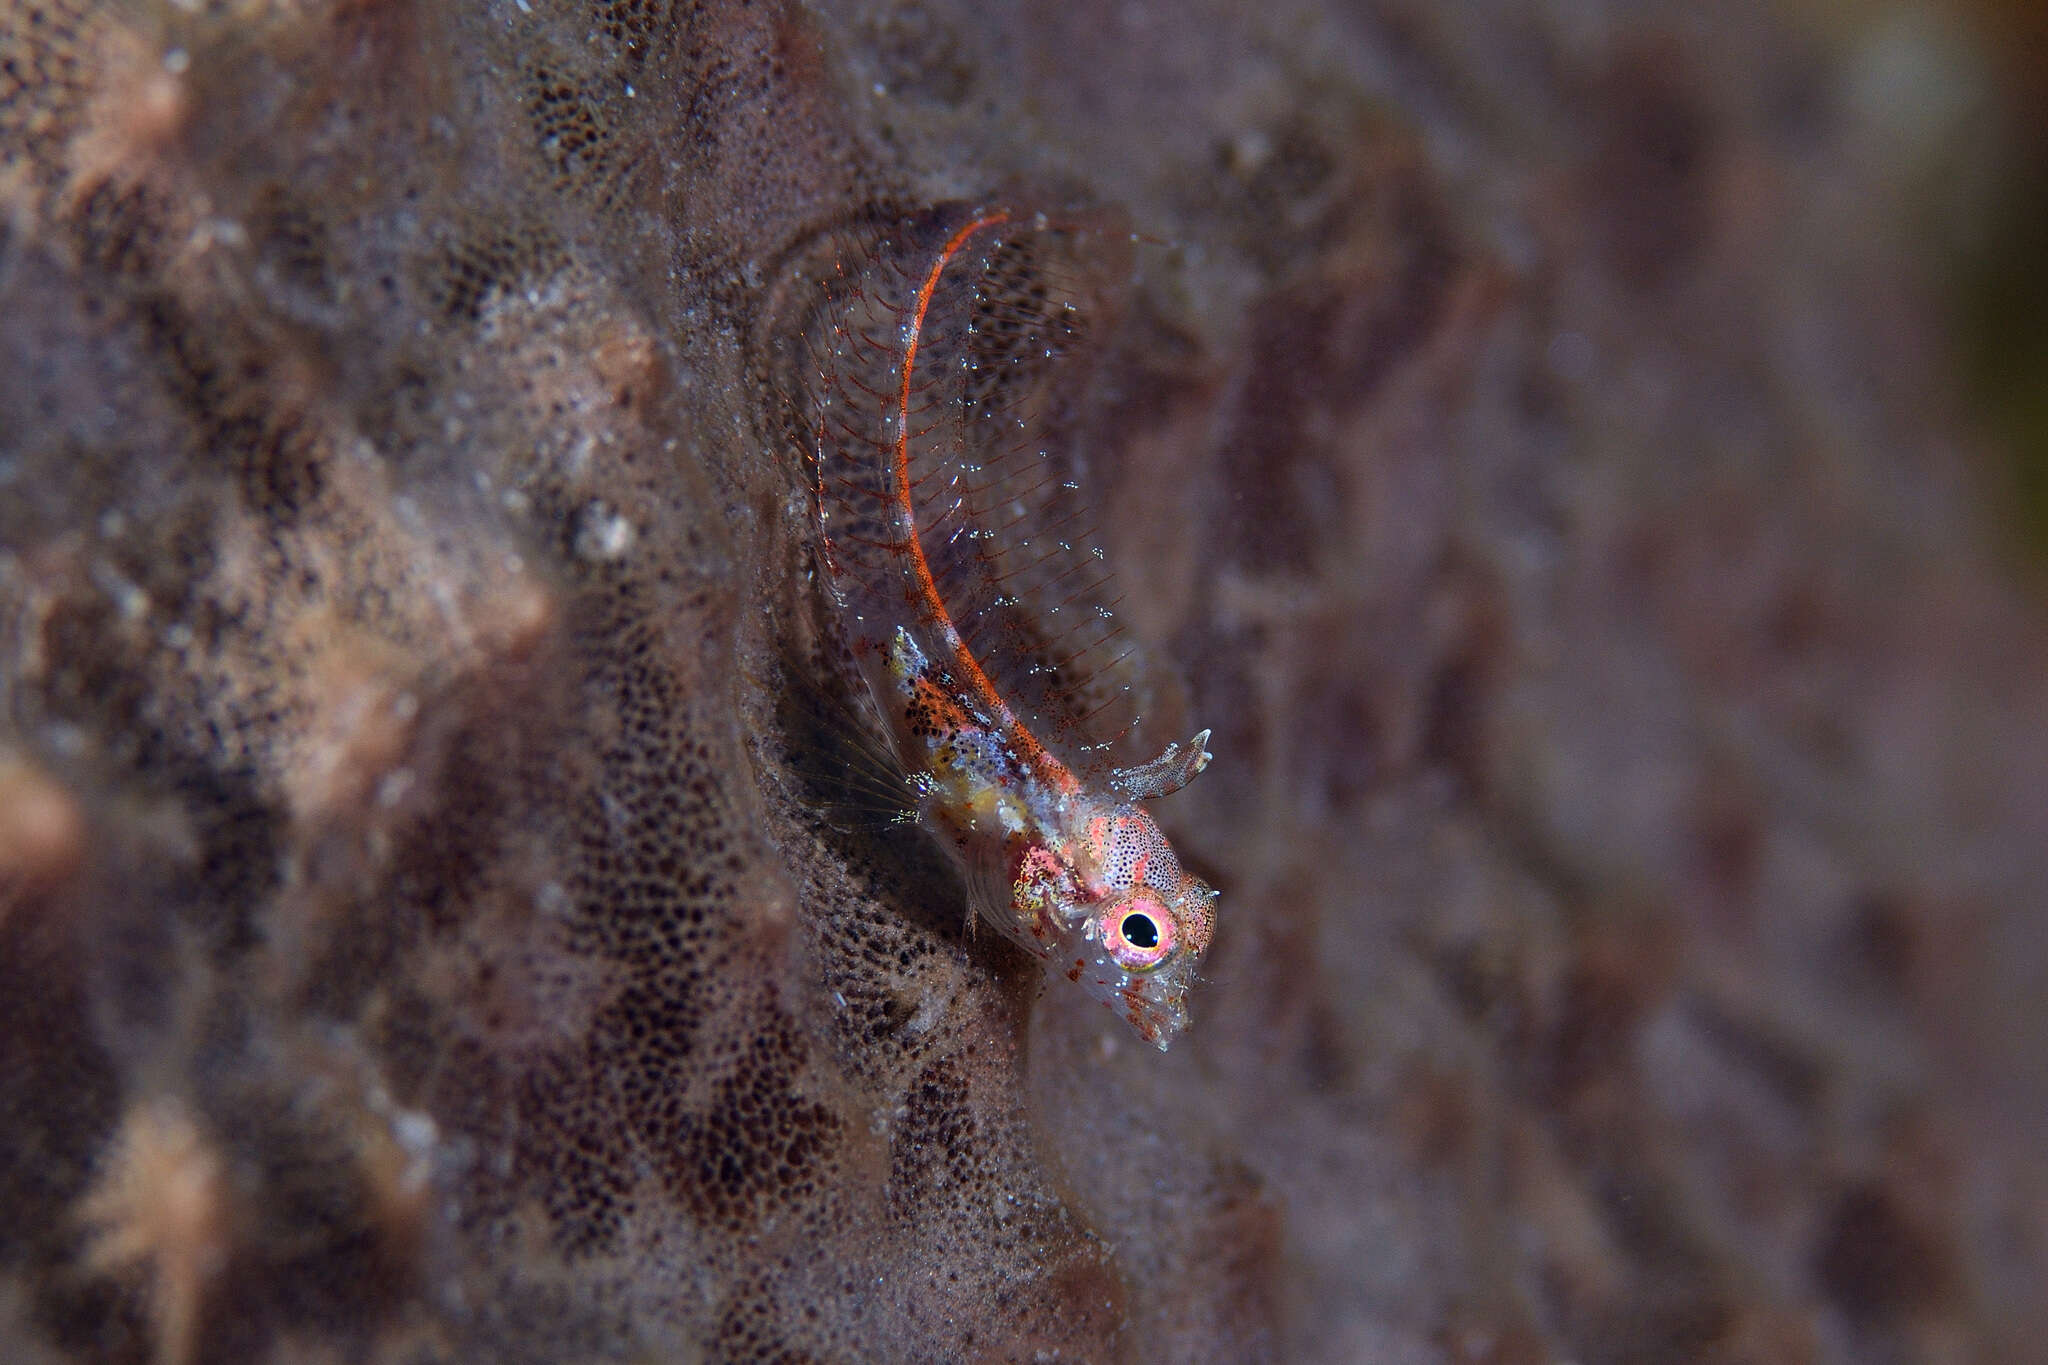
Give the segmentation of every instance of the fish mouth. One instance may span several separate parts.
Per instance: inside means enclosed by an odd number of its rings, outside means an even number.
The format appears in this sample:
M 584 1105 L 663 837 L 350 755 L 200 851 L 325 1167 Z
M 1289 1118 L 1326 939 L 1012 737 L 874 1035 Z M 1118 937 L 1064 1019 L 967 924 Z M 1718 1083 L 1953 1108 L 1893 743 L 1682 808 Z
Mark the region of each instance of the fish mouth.
M 1185 1004 L 1185 990 L 1175 990 L 1165 1001 L 1144 1001 L 1133 1006 L 1125 1016 L 1139 1036 L 1163 1052 L 1168 1050 L 1172 1042 L 1187 1026 L 1189 1019 Z

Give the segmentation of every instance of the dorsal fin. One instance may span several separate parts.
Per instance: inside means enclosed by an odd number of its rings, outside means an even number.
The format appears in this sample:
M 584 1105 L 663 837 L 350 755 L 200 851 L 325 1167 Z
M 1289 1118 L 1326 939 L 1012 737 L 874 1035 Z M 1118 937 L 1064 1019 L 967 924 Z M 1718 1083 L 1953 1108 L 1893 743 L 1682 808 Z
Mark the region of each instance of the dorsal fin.
M 854 634 L 881 648 L 896 625 L 951 626 L 1001 699 L 1038 739 L 1073 767 L 1101 772 L 1133 751 L 1113 743 L 1137 724 L 1146 702 L 1139 663 L 1114 614 L 1116 591 L 1094 533 L 1094 508 L 1088 497 L 1089 425 L 1101 353 L 1117 321 L 1129 270 L 1129 233 L 1106 221 L 1056 221 L 1006 210 L 947 206 L 842 235 L 818 272 L 817 302 L 807 313 L 795 375 L 793 415 L 813 464 L 825 559 Z M 1143 736 L 1134 747 L 1158 749 L 1159 739 Z
M 931 490 L 921 531 L 949 612 L 958 630 L 1035 734 L 1073 764 L 1095 767 L 1088 750 L 1131 721 L 1114 703 L 1123 696 L 1110 665 L 1126 642 L 1114 613 L 1115 587 L 1095 537 L 1082 434 L 1102 350 L 1115 324 L 1127 267 L 1124 236 L 1075 224 L 1005 224 L 979 239 L 957 280 L 961 330 L 930 376 L 936 389 L 951 390 L 960 430 L 956 442 L 926 442 L 912 468 L 918 491 Z

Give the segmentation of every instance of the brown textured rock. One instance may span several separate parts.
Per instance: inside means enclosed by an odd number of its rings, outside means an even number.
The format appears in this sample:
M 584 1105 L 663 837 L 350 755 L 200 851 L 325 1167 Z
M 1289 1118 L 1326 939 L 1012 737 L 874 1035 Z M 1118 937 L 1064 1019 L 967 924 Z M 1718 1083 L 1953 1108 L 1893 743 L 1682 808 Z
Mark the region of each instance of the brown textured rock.
M 2048 1259 L 2043 616 L 1992 561 L 1907 210 L 1967 75 L 1931 30 L 1851 23 L 1822 34 L 1768 10 L 1385 3 L 1030 5 L 633 0 L 456 8 L 414 0 L 229 7 L 0 0 L 0 1353 L 13 1360 L 2018 1361 L 2048 1333 L 2037 1288 Z M 961 890 L 917 831 L 841 828 L 816 791 L 859 744 L 810 566 L 804 479 L 775 400 L 794 268 L 825 234 L 915 205 L 987 197 L 1123 211 L 1144 233 L 1127 319 L 1092 381 L 1086 463 L 1131 626 L 1215 730 L 1213 770 L 1158 813 L 1224 901 L 1193 1031 L 1162 1058 L 963 919 Z

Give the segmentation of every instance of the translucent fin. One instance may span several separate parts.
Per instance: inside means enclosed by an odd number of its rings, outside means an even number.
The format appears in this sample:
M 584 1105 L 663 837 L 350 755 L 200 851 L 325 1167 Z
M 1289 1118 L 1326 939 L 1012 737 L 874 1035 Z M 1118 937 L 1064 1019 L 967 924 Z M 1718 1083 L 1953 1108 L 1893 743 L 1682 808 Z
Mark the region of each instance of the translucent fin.
M 833 828 L 847 833 L 916 823 L 922 791 L 917 777 L 906 772 L 887 742 L 885 726 L 867 689 L 850 668 L 833 668 L 827 659 L 809 663 L 787 647 L 777 659 L 777 675 L 771 684 L 777 700 L 775 718 L 785 740 L 790 770 L 802 787 L 791 796 L 817 813 Z
M 974 937 L 978 917 L 1007 937 L 1041 956 L 1044 950 L 1031 942 L 1018 926 L 1012 906 L 1012 887 L 1001 844 L 985 843 L 977 848 L 966 861 L 968 936 Z
M 909 473 L 920 495 L 918 535 L 949 616 L 974 655 L 1033 733 L 1075 767 L 1096 768 L 1095 747 L 1133 725 L 1142 706 L 1120 665 L 1129 646 L 1114 612 L 1116 589 L 1094 532 L 1087 414 L 1094 410 L 1101 355 L 1118 322 L 1128 271 L 1128 233 L 1110 225 L 1031 222 L 992 229 L 954 270 L 959 285 L 944 303 L 951 313 L 927 318 L 934 344 L 920 361 L 918 381 L 950 393 L 955 420 L 939 438 L 912 443 Z
M 827 575 L 857 643 L 883 648 L 895 625 L 954 630 L 1000 697 L 1041 742 L 1082 771 L 1106 771 L 1158 738 L 1121 745 L 1151 709 L 1153 692 L 1114 612 L 1116 592 L 1094 530 L 1088 489 L 1102 354 L 1119 321 L 1130 270 L 1130 233 L 1121 220 L 1049 218 L 953 205 L 837 234 L 824 254 L 777 287 L 784 310 L 809 286 L 783 360 L 792 429 L 807 464 Z

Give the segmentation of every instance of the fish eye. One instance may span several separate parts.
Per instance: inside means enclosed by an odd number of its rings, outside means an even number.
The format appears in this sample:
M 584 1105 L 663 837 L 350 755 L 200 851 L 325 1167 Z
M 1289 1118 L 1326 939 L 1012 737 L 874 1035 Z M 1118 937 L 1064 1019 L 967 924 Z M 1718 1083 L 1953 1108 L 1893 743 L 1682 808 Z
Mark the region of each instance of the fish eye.
M 1175 937 L 1174 926 L 1163 904 L 1151 894 L 1141 894 L 1124 900 L 1109 909 L 1102 922 L 1102 939 L 1112 959 L 1127 971 L 1148 971 L 1158 966 L 1173 950 Z

